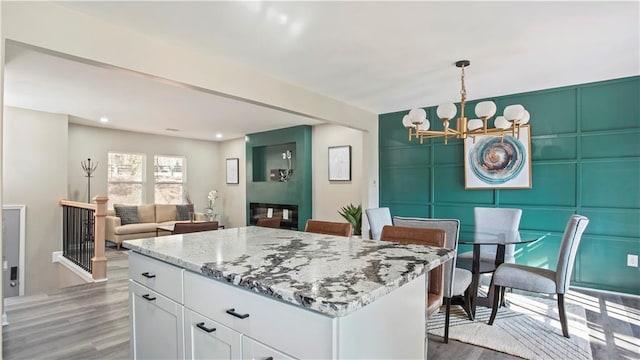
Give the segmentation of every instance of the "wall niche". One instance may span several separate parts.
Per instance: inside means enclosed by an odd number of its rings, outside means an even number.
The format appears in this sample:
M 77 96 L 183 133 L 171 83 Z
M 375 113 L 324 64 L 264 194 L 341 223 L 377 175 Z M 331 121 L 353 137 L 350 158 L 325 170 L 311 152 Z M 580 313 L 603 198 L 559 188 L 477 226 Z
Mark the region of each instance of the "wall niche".
M 295 179 L 295 170 L 294 165 L 296 156 L 295 152 L 296 142 L 290 142 L 290 143 L 253 147 L 252 153 L 253 157 L 253 181 L 256 182 L 268 181 L 287 182 Z
M 250 209 L 252 203 L 258 203 L 297 207 L 297 222 L 290 227 L 303 230 L 307 219 L 311 218 L 312 206 L 312 177 L 311 168 L 312 164 L 311 133 L 311 127 L 304 125 L 247 135 L 246 149 L 247 159 L 246 167 L 247 173 L 247 196 L 246 201 L 247 225 L 251 225 L 251 216 Z

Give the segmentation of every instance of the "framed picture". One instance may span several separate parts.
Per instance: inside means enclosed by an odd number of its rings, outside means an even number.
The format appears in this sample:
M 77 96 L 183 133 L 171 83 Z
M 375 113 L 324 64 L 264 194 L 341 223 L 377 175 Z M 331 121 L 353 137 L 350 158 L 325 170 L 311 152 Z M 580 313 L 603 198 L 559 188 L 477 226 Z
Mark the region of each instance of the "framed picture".
M 239 184 L 239 159 L 237 158 L 229 158 L 227 159 L 226 160 L 226 183 L 229 184 Z
M 531 158 L 530 129 L 527 125 L 521 127 L 518 136 L 514 137 L 508 130 L 503 138 L 489 135 L 479 135 L 471 136 L 464 140 L 465 176 L 465 189 L 485 189 L 490 188 L 503 189 L 532 188 L 531 173 Z
M 348 145 L 341 146 L 329 147 L 328 151 L 329 181 L 351 181 L 351 146 Z

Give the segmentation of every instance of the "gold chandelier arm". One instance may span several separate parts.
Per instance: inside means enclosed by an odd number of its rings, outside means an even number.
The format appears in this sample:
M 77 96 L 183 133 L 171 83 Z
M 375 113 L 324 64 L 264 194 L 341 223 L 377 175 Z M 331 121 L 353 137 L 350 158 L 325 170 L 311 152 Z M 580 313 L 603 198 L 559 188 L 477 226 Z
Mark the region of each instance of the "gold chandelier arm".
M 476 135 L 487 135 L 499 137 L 502 142 L 504 135 L 519 138 L 521 126 L 529 126 L 530 115 L 521 104 L 506 106 L 503 116 L 496 117 L 494 121 L 494 128 L 489 128 L 488 121 L 496 113 L 496 104 L 491 101 L 481 101 L 476 106 L 476 115 L 479 119 L 467 119 L 465 113 L 467 94 L 465 80 L 465 68 L 470 65 L 470 60 L 458 60 L 455 64 L 461 71 L 460 82 L 461 86 L 460 93 L 460 116 L 456 118 L 456 108 L 454 103 L 447 103 L 439 105 L 436 112 L 443 124 L 443 130 L 420 130 L 420 127 L 429 129 L 429 123 L 421 127 L 422 121 L 416 122 L 419 118 L 412 120 L 416 116 L 411 116 L 416 109 L 411 110 L 409 114 L 403 120 L 403 125 L 407 127 L 412 123 L 414 127 L 409 127 L 409 142 L 414 138 L 419 139 L 422 144 L 424 139 L 440 137 L 444 138 L 444 144 L 450 138 L 465 139 L 471 136 L 475 142 Z M 427 121 L 425 111 L 421 109 L 423 114 L 421 118 Z M 452 122 L 456 122 L 454 127 Z M 511 124 L 504 123 L 510 121 Z

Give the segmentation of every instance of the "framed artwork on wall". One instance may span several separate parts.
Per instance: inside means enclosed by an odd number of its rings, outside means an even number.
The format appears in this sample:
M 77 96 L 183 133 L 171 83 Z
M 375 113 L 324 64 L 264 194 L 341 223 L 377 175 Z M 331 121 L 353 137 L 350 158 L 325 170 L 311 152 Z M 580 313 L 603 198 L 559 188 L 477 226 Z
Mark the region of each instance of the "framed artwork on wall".
M 239 184 L 239 158 L 227 158 L 226 161 L 226 183 L 229 184 Z
M 345 145 L 343 146 L 336 146 L 328 148 L 329 181 L 351 181 L 351 145 Z
M 512 136 L 508 130 L 502 138 L 489 135 L 480 135 L 470 136 L 464 140 L 465 174 L 465 189 L 507 189 L 532 188 L 531 170 L 530 126 L 521 126 L 518 136 Z

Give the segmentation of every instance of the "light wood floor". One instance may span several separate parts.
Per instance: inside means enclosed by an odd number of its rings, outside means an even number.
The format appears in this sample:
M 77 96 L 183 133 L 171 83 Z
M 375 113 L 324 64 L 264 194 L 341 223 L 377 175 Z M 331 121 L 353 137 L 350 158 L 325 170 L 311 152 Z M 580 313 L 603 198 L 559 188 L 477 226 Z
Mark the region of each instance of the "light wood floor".
M 130 359 L 128 305 L 128 265 L 126 252 L 108 248 L 107 252 L 109 281 L 105 284 L 88 284 L 63 289 L 47 294 L 6 299 L 6 310 L 10 324 L 3 328 L 3 359 Z M 571 291 L 568 297 L 583 304 L 586 310 L 594 359 L 640 359 L 637 349 L 640 337 L 640 299 L 636 297 L 627 297 L 583 291 Z M 435 337 L 429 340 L 429 359 L 519 359 L 509 355 L 451 340 L 448 344 L 443 344 L 440 338 Z

